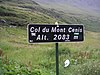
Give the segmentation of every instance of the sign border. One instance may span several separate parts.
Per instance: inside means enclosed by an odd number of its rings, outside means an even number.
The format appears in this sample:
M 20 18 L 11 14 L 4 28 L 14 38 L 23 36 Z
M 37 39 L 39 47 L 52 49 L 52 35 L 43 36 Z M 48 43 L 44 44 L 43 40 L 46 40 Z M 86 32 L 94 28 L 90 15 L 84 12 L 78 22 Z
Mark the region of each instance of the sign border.
M 29 23 L 27 26 L 27 35 L 28 41 L 27 39 L 28 44 L 43 44 L 56 43 L 83 43 L 85 39 L 85 34 L 84 36 L 85 32 L 85 29 L 84 24 L 60 24 L 55 26 L 64 25 L 78 25 L 81 26 L 79 25 L 83 26 L 83 36 L 84 34 L 83 39 L 84 40 L 75 42 L 71 41 L 65 42 L 66 41 L 62 42 L 36 42 L 32 43 L 34 42 L 30 43 L 29 40 L 29 25 L 56 25 L 54 24 L 37 24 Z

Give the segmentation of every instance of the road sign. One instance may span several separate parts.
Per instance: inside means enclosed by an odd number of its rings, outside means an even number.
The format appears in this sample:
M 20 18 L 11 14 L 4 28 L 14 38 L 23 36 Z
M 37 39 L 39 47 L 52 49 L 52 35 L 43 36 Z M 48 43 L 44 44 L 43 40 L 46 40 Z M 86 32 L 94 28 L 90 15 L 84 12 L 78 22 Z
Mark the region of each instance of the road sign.
M 80 25 L 75 24 L 71 25 L 73 24 L 63 25 L 48 25 L 34 24 L 29 24 L 28 27 L 28 39 L 29 43 L 39 43 L 54 42 L 77 42 L 85 40 L 84 39 L 84 29 L 83 25 L 80 24 Z

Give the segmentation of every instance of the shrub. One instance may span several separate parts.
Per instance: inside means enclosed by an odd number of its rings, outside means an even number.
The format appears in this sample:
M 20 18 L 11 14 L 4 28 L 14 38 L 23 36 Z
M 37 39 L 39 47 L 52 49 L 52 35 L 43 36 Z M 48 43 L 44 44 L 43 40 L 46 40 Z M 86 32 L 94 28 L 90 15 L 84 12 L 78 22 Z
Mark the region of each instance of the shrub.
M 0 75 L 41 75 L 41 73 L 39 69 L 34 68 L 33 67 L 31 71 L 29 68 L 31 67 L 23 65 L 11 60 L 9 60 L 7 64 L 6 60 L 7 60 L 6 58 L 5 60 L 2 64 L 1 58 L 0 61 Z

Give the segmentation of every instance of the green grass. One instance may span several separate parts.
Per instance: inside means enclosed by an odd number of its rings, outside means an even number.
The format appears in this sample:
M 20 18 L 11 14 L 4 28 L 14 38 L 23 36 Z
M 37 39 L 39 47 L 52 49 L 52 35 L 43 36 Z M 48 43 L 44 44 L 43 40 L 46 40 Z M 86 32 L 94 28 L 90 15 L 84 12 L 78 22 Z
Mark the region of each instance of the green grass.
M 86 30 L 100 32 L 100 18 L 99 14 L 92 12 L 94 13 L 91 13 L 88 11 L 81 10 L 77 8 L 73 7 L 72 7 L 68 5 L 68 9 L 67 7 L 66 10 L 64 10 L 66 6 L 64 5 L 57 6 L 53 5 L 51 5 L 55 7 L 51 9 L 48 9 L 48 6 L 45 6 L 41 7 L 41 5 L 35 3 L 30 1 L 24 0 L 26 1 L 19 1 L 13 0 L 11 1 L 4 1 L 4 3 L 1 2 L 0 5 L 0 18 L 1 20 L 5 20 L 6 22 L 6 24 L 4 24 L 9 26 L 10 25 L 22 26 L 26 26 L 29 23 L 38 23 L 53 24 L 56 22 L 54 21 L 59 21 L 62 25 L 63 23 L 66 24 L 64 23 L 71 24 L 84 24 L 84 25 L 86 29 Z M 63 6 L 60 8 L 58 7 Z M 4 4 L 5 2 L 5 6 Z
M 40 12 L 34 11 L 33 9 L 33 11 L 21 9 L 16 7 L 17 6 L 13 7 L 15 6 L 4 5 L 6 6 L 3 5 L 1 6 L 0 7 L 0 19 L 1 19 L 5 20 L 7 25 L 12 25 L 21 26 L 25 26 L 29 23 L 53 23 L 57 20 L 55 19 L 54 19 L 47 15 Z
M 54 75 L 55 73 L 55 45 L 54 43 L 46 44 L 28 44 L 27 39 L 27 30 L 24 28 L 19 27 L 15 28 L 6 27 L 0 27 L 0 36 L 1 34 L 0 41 L 0 47 L 3 51 L 8 57 L 11 60 L 19 62 L 17 63 L 25 64 L 29 64 L 27 63 L 32 62 L 32 66 L 37 68 L 38 67 L 41 71 L 42 75 Z M 86 31 L 85 37 L 85 41 L 82 43 L 59 43 L 59 57 L 60 71 L 60 75 L 64 75 L 66 74 L 70 75 L 74 75 L 74 73 L 78 74 L 78 69 L 80 70 L 79 73 L 83 75 L 88 75 L 86 74 L 94 75 L 96 75 L 92 72 L 91 72 L 92 70 L 94 71 L 96 70 L 97 74 L 98 75 L 99 75 L 99 71 L 100 67 L 98 66 L 100 58 L 100 45 L 99 47 L 100 41 L 100 33 L 90 32 L 91 31 Z M 71 62 L 70 66 L 68 68 L 64 68 L 64 61 L 67 59 L 69 59 Z M 84 64 L 86 64 L 86 66 L 90 64 L 90 66 L 87 68 L 90 68 L 91 70 L 87 70 L 89 71 L 86 73 L 83 71 L 83 67 L 85 70 Z M 98 69 L 96 69 L 92 69 L 91 64 L 92 66 L 92 64 L 96 63 L 97 63 L 97 66 L 94 67 Z M 74 63 L 75 59 L 76 60 L 78 60 L 78 62 L 76 66 Z
M 53 24 L 56 20 L 60 22 L 61 23 L 83 23 L 85 26 L 86 32 L 85 30 L 85 38 L 84 42 L 78 43 L 59 43 L 59 64 L 60 70 L 59 68 L 60 74 L 61 75 L 99 75 L 100 73 L 100 69 L 99 65 L 100 59 L 100 34 L 99 30 L 100 26 L 99 27 L 100 22 L 99 21 L 99 17 L 92 17 L 85 13 L 84 15 L 79 15 L 71 13 L 66 13 L 51 9 L 44 9 L 38 5 L 34 4 L 33 4 L 29 1 L 28 3 L 22 2 L 24 1 L 17 3 L 16 1 L 12 0 L 12 2 L 5 2 L 6 0 L 3 2 L 7 4 L 3 5 L 1 2 L 0 7 L 0 20 L 6 20 L 6 24 L 0 23 L 0 51 L 1 49 L 4 53 L 4 57 L 8 56 L 6 57 L 8 58 L 4 60 L 8 61 L 6 60 L 12 61 L 8 66 L 7 63 L 2 63 L 1 58 L 0 61 L 0 74 L 6 70 L 8 69 L 8 71 L 5 72 L 8 73 L 13 70 L 11 70 L 9 71 L 9 67 L 13 69 L 14 70 L 13 72 L 14 74 L 16 70 L 14 67 L 17 65 L 15 64 L 13 65 L 12 63 L 13 61 L 19 63 L 17 64 L 19 65 L 23 65 L 24 68 L 28 67 L 27 66 L 27 65 L 31 65 L 33 70 L 36 74 L 36 75 L 55 75 L 56 71 L 55 66 L 56 65 L 55 58 L 55 43 L 41 44 L 30 44 L 28 43 L 27 32 L 26 27 L 28 23 L 32 23 Z M 67 68 L 64 68 L 64 61 L 67 59 L 69 59 L 71 63 Z M 21 66 L 19 71 L 23 73 L 23 69 Z M 10 25 L 14 25 L 18 26 L 14 28 L 12 27 L 10 27 Z M 1 65 L 3 68 L 4 66 L 4 70 L 2 71 Z M 26 72 L 31 73 L 25 69 L 24 69 Z M 77 60 L 77 64 L 75 64 L 75 60 Z M 98 31 L 96 32 L 91 32 L 93 31 Z M 40 74 L 38 74 L 36 73 L 40 72 Z M 90 30 L 91 31 L 86 31 L 88 30 Z M 77 9 L 76 12 L 78 11 Z M 26 1 L 28 0 L 24 0 Z

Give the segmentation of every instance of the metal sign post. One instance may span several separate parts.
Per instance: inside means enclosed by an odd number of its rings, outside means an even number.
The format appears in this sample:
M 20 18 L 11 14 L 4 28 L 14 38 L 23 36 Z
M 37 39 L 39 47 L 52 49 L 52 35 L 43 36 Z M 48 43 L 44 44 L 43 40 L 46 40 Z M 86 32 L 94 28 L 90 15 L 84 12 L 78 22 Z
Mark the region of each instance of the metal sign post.
M 59 56 L 58 45 L 58 41 L 56 44 L 56 75 L 59 75 Z
M 58 42 L 54 43 L 56 44 L 56 75 L 59 75 L 59 53 L 58 46 Z M 58 22 L 55 22 L 55 26 L 56 24 L 58 28 L 59 27 Z

